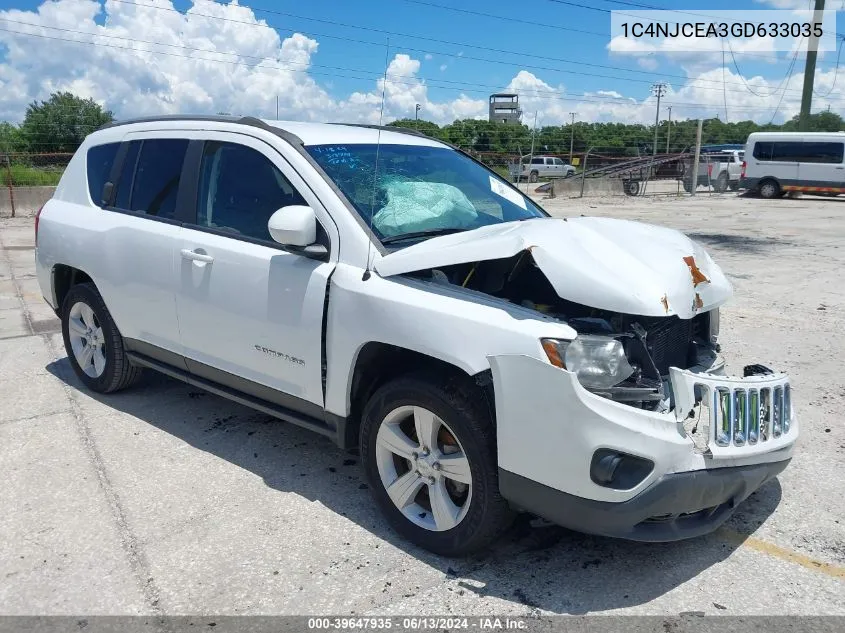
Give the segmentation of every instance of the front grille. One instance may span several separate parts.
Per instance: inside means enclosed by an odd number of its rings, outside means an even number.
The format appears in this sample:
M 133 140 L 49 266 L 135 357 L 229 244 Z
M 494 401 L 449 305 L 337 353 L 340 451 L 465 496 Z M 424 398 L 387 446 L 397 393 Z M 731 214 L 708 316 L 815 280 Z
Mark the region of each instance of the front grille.
M 647 330 L 646 343 L 650 354 L 660 375 L 665 375 L 669 373 L 669 367 L 688 368 L 690 364 L 689 359 L 693 337 L 693 322 L 675 317 L 670 317 L 661 320 Z
M 717 446 L 740 446 L 757 444 L 781 437 L 789 432 L 791 423 L 791 389 L 788 383 L 781 386 L 753 388 L 731 388 L 727 386 L 720 386 L 710 390 L 709 399 L 711 438 Z

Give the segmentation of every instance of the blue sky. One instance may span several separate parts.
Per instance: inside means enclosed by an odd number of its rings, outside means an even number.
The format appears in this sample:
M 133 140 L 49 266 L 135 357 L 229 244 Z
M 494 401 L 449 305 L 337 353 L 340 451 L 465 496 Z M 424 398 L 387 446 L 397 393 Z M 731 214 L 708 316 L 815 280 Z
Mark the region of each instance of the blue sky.
M 413 116 L 415 102 L 423 102 L 422 117 L 444 122 L 455 116 L 483 116 L 487 94 L 506 87 L 520 92 L 528 120 L 538 111 L 541 124 L 558 123 L 576 110 L 579 120 L 648 120 L 651 84 L 659 80 L 671 85 L 664 105 L 674 105 L 676 116 L 713 116 L 780 120 L 793 114 L 799 99 L 804 59 L 799 59 L 786 83 L 792 54 L 754 51 L 723 60 L 716 54 L 657 54 L 637 56 L 609 52 L 610 10 L 633 10 L 635 4 L 707 14 L 712 11 L 807 6 L 806 0 L 709 0 L 701 5 L 667 0 L 524 0 L 520 2 L 493 0 L 376 0 L 344 1 L 243 0 L 238 8 L 177 0 L 113 0 L 105 7 L 93 0 L 0 0 L 0 119 L 14 120 L 31 99 L 46 97 L 53 89 L 73 89 L 104 103 L 120 116 L 178 109 L 245 112 L 274 116 L 274 92 L 280 95 L 281 117 L 318 119 L 341 111 L 356 119 L 372 120 L 380 94 L 379 77 L 384 73 L 387 56 L 395 82 L 388 84 L 388 117 Z M 836 75 L 836 53 L 821 55 L 817 77 L 820 88 L 819 106 L 845 111 L 845 78 Z M 271 77 L 261 66 L 298 59 L 297 66 Z M 112 87 L 106 77 L 117 68 L 122 86 Z M 173 10 L 200 15 L 190 25 Z M 230 61 L 197 64 L 191 57 L 218 60 L 221 56 Z M 828 8 L 842 8 L 843 0 L 828 0 Z M 279 31 L 253 24 L 262 20 Z M 159 8 L 141 10 L 137 5 L 155 5 Z M 142 54 L 133 54 L 133 46 L 143 48 Z

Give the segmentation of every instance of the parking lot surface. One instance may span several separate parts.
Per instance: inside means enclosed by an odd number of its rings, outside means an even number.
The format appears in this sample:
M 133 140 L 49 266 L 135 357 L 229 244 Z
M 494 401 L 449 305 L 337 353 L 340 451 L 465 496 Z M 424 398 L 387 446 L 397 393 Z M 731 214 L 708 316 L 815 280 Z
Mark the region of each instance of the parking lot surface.
M 151 372 L 129 391 L 103 397 L 83 390 L 66 359 L 57 318 L 43 300 L 34 275 L 32 218 L 0 220 L 0 456 L 3 478 L 0 500 L 0 614 L 534 614 L 538 613 L 717 614 L 845 614 L 845 370 L 845 199 L 805 198 L 768 201 L 738 197 L 701 195 L 694 199 L 617 198 L 543 201 L 555 215 L 591 214 L 643 220 L 681 229 L 705 245 L 736 287 L 736 298 L 722 310 L 722 347 L 732 370 L 756 361 L 791 373 L 801 433 L 794 460 L 784 473 L 746 501 L 724 528 L 707 537 L 671 544 L 642 544 L 587 536 L 522 520 L 491 550 L 470 559 L 446 560 L 409 545 L 391 532 L 371 501 L 356 456 L 341 451 L 321 437 Z

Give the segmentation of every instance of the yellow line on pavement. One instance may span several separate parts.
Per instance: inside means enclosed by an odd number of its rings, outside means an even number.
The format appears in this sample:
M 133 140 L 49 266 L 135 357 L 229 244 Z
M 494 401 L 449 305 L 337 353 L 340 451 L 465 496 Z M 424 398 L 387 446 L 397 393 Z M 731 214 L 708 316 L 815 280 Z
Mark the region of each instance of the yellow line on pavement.
M 745 535 L 730 529 L 722 527 L 717 533 L 718 537 L 736 546 L 744 546 L 754 550 L 832 577 L 845 580 L 845 567 L 835 565 L 819 561 L 810 557 L 751 536 Z

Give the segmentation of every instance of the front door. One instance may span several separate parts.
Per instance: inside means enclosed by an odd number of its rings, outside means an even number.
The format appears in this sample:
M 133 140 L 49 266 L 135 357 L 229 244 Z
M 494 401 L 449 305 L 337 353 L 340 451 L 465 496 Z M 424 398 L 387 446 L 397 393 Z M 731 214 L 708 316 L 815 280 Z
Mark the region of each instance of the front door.
M 234 134 L 217 134 L 214 141 L 206 140 L 198 165 L 195 223 L 184 225 L 180 255 L 177 307 L 184 352 L 190 370 L 199 376 L 304 413 L 316 414 L 323 406 L 321 345 L 323 307 L 328 279 L 335 264 L 316 260 L 286 251 L 271 239 L 266 223 L 276 210 L 290 205 L 319 204 L 293 169 L 276 150 L 258 139 Z M 322 225 L 317 236 L 331 249 L 329 237 Z

